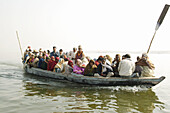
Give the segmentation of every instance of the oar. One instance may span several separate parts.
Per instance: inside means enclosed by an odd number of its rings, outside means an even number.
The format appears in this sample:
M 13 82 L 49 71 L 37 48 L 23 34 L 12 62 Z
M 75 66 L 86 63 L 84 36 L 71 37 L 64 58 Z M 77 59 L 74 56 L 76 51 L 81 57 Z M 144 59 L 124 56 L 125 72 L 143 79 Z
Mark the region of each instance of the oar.
M 149 47 L 147 51 L 148 54 L 153 40 L 158 29 L 162 23 L 167 12 L 170 6 L 170 5 L 166 4 L 164 7 L 164 8 L 157 22 L 157 23 L 154 34 L 150 43 Z
M 24 58 L 22 50 L 21 45 L 19 38 L 18 31 L 16 31 L 16 33 L 19 45 L 22 57 L 23 58 Z

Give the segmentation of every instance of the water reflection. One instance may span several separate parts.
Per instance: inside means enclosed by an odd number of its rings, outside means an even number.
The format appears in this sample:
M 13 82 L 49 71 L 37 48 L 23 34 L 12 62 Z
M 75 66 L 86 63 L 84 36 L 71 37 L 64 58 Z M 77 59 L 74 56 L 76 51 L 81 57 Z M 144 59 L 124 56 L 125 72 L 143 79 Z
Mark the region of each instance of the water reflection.
M 155 93 L 152 89 L 144 89 L 144 90 L 137 87 L 134 90 L 134 87 L 99 87 L 87 85 L 78 84 L 65 81 L 56 80 L 52 79 L 39 77 L 32 75 L 26 75 L 25 73 L 24 77 L 23 84 L 25 95 L 26 96 L 37 96 L 41 98 L 42 99 L 49 99 L 54 102 L 63 104 L 63 106 L 64 110 L 91 111 L 99 110 L 106 111 L 111 111 L 120 113 L 129 112 L 143 112 L 148 113 L 153 112 L 154 108 L 163 109 L 164 107 L 164 103 L 160 101 L 159 100 Z M 56 104 L 56 108 L 58 108 L 62 105 L 58 104 Z M 135 90 L 138 89 L 137 91 Z

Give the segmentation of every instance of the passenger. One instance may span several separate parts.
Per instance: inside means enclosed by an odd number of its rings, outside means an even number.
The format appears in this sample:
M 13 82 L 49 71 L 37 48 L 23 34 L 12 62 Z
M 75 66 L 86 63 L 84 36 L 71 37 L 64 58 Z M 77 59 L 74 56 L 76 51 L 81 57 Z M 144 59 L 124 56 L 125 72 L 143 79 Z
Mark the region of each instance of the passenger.
M 74 61 L 70 60 L 68 61 L 68 65 L 65 66 L 65 73 L 68 74 L 72 73 L 73 71 L 73 62 Z
M 40 57 L 38 65 L 38 68 L 41 68 L 42 62 L 46 60 L 46 55 L 44 53 L 42 57 L 40 56 L 38 57 Z
M 30 58 L 28 59 L 26 63 L 31 65 L 31 67 L 34 60 L 34 54 L 30 54 Z
M 55 58 L 58 57 L 59 57 L 59 55 L 56 49 L 56 46 L 53 46 L 53 52 L 50 53 L 50 57 L 54 56 Z
M 73 71 L 74 73 L 83 75 L 84 71 L 84 68 L 82 66 L 81 68 L 82 62 L 80 59 L 77 59 L 76 65 L 74 66 Z
M 37 56 L 43 56 L 43 52 L 41 47 L 39 50 L 39 55 Z
M 153 71 L 155 68 L 154 64 L 150 61 L 148 56 L 147 53 L 143 53 L 142 56 L 143 57 L 139 60 L 138 60 L 136 64 L 142 67 L 143 70 L 141 72 L 141 76 L 144 77 L 153 77 L 154 71 Z
M 88 61 L 88 62 L 92 59 L 88 56 L 86 56 L 86 58 Z
M 29 52 L 32 52 L 31 47 L 32 46 L 28 46 L 27 48 Z
M 54 66 L 58 63 L 55 61 L 55 57 L 53 56 L 52 56 L 50 61 L 48 62 L 47 67 L 48 72 L 49 71 L 53 71 L 54 70 Z M 58 57 L 57 56 L 57 58 L 58 58 Z
M 95 71 L 96 73 L 97 66 L 95 64 L 94 60 L 90 60 L 86 67 L 84 71 L 84 75 L 87 76 L 94 76 Z
M 25 63 L 27 63 L 29 58 L 31 57 L 32 53 L 30 52 L 29 51 L 27 56 L 26 54 Z
M 114 74 L 115 76 L 119 76 L 118 67 L 121 60 L 121 58 L 120 54 L 116 54 L 116 55 L 111 65 L 113 69 Z
M 60 58 L 59 62 L 55 65 L 54 70 L 54 72 L 60 73 L 63 72 L 64 68 L 63 63 L 64 63 L 64 59 L 62 58 Z
M 105 58 L 103 56 L 99 56 L 97 60 L 95 62 L 96 67 L 97 66 L 101 63 L 103 62 L 101 61 Z
M 85 66 L 89 63 L 86 57 L 84 55 L 81 59 L 83 65 L 84 64 Z
M 141 73 L 143 69 L 142 66 L 138 65 L 141 64 L 137 62 L 139 62 L 141 58 L 138 56 L 137 57 L 137 61 L 135 63 L 135 72 L 133 73 L 138 73 L 140 77 L 141 75 Z
M 24 57 L 23 60 L 25 64 L 26 58 L 28 55 L 28 49 L 26 49 L 24 53 Z
M 106 57 L 106 61 L 110 66 L 112 62 L 112 58 L 108 55 L 104 56 Z
M 68 55 L 68 58 L 73 61 L 74 65 L 75 63 L 75 58 L 77 49 L 75 48 L 74 47 L 72 52 L 71 50 Z
M 75 57 L 75 64 L 77 64 L 76 61 L 77 63 L 77 59 L 81 59 L 84 55 L 85 56 L 82 50 L 82 48 L 80 44 L 78 47 L 78 50 Z
M 47 50 L 47 54 L 49 58 L 50 56 L 50 50 Z
M 47 55 L 45 56 L 48 57 L 48 55 L 46 51 L 44 49 L 43 54 Z
M 37 68 L 38 66 L 39 59 L 36 55 L 35 58 L 32 64 L 33 64 L 33 67 Z
M 113 70 L 111 66 L 107 63 L 106 64 L 106 59 L 102 58 L 104 59 L 100 59 L 103 61 L 97 66 L 97 73 L 102 76 L 105 77 L 110 73 L 112 73 L 112 76 L 115 75 L 111 72 L 113 72 Z
M 127 55 L 124 55 L 124 59 L 121 61 L 120 62 L 118 67 L 119 75 L 122 77 L 133 77 L 133 75 L 132 75 L 135 70 L 135 63 L 131 60 L 131 56 L 129 54 L 125 54 Z
M 122 58 L 122 60 L 125 59 L 125 55 L 123 55 Z
M 36 56 L 37 56 L 38 52 L 38 51 L 34 49 L 32 53 Z
M 46 57 L 46 60 L 43 61 L 41 65 L 41 69 L 46 70 L 47 70 L 47 65 L 50 60 L 50 57 Z
M 61 48 L 59 51 L 59 58 L 64 58 L 63 50 Z

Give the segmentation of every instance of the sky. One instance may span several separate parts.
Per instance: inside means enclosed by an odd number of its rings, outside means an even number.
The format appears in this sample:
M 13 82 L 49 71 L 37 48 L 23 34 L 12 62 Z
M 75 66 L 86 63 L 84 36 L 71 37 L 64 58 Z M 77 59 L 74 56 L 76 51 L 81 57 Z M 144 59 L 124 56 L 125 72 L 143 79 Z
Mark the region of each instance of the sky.
M 153 35 L 157 21 L 162 11 L 165 4 L 170 4 L 170 0 L 0 0 L 0 53 L 2 54 L 1 59 L 6 58 L 12 55 L 21 56 L 16 34 L 16 31 L 18 31 L 23 52 L 27 47 L 29 45 L 34 49 L 38 50 L 40 47 L 44 50 L 50 49 L 52 52 L 52 47 L 55 46 L 59 49 L 63 49 L 65 51 L 70 51 L 74 47 L 78 47 L 78 45 L 81 45 L 84 51 L 139 51 L 146 52 Z M 170 45 L 169 47 L 170 37 L 170 10 L 166 16 L 156 35 L 151 47 L 150 51 L 170 51 Z

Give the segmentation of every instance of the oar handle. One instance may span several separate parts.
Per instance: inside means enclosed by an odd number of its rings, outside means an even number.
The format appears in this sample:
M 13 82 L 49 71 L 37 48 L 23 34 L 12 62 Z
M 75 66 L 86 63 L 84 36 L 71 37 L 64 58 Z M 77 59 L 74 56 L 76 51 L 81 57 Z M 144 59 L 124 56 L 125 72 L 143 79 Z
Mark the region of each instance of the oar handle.
M 22 57 L 23 58 L 24 58 L 22 50 L 21 45 L 19 38 L 18 31 L 16 31 L 16 33 L 19 45 Z
M 150 48 L 152 44 L 154 38 L 156 34 L 157 29 L 156 31 L 155 29 L 155 32 L 150 43 L 149 47 L 147 51 L 148 54 L 150 49 Z

